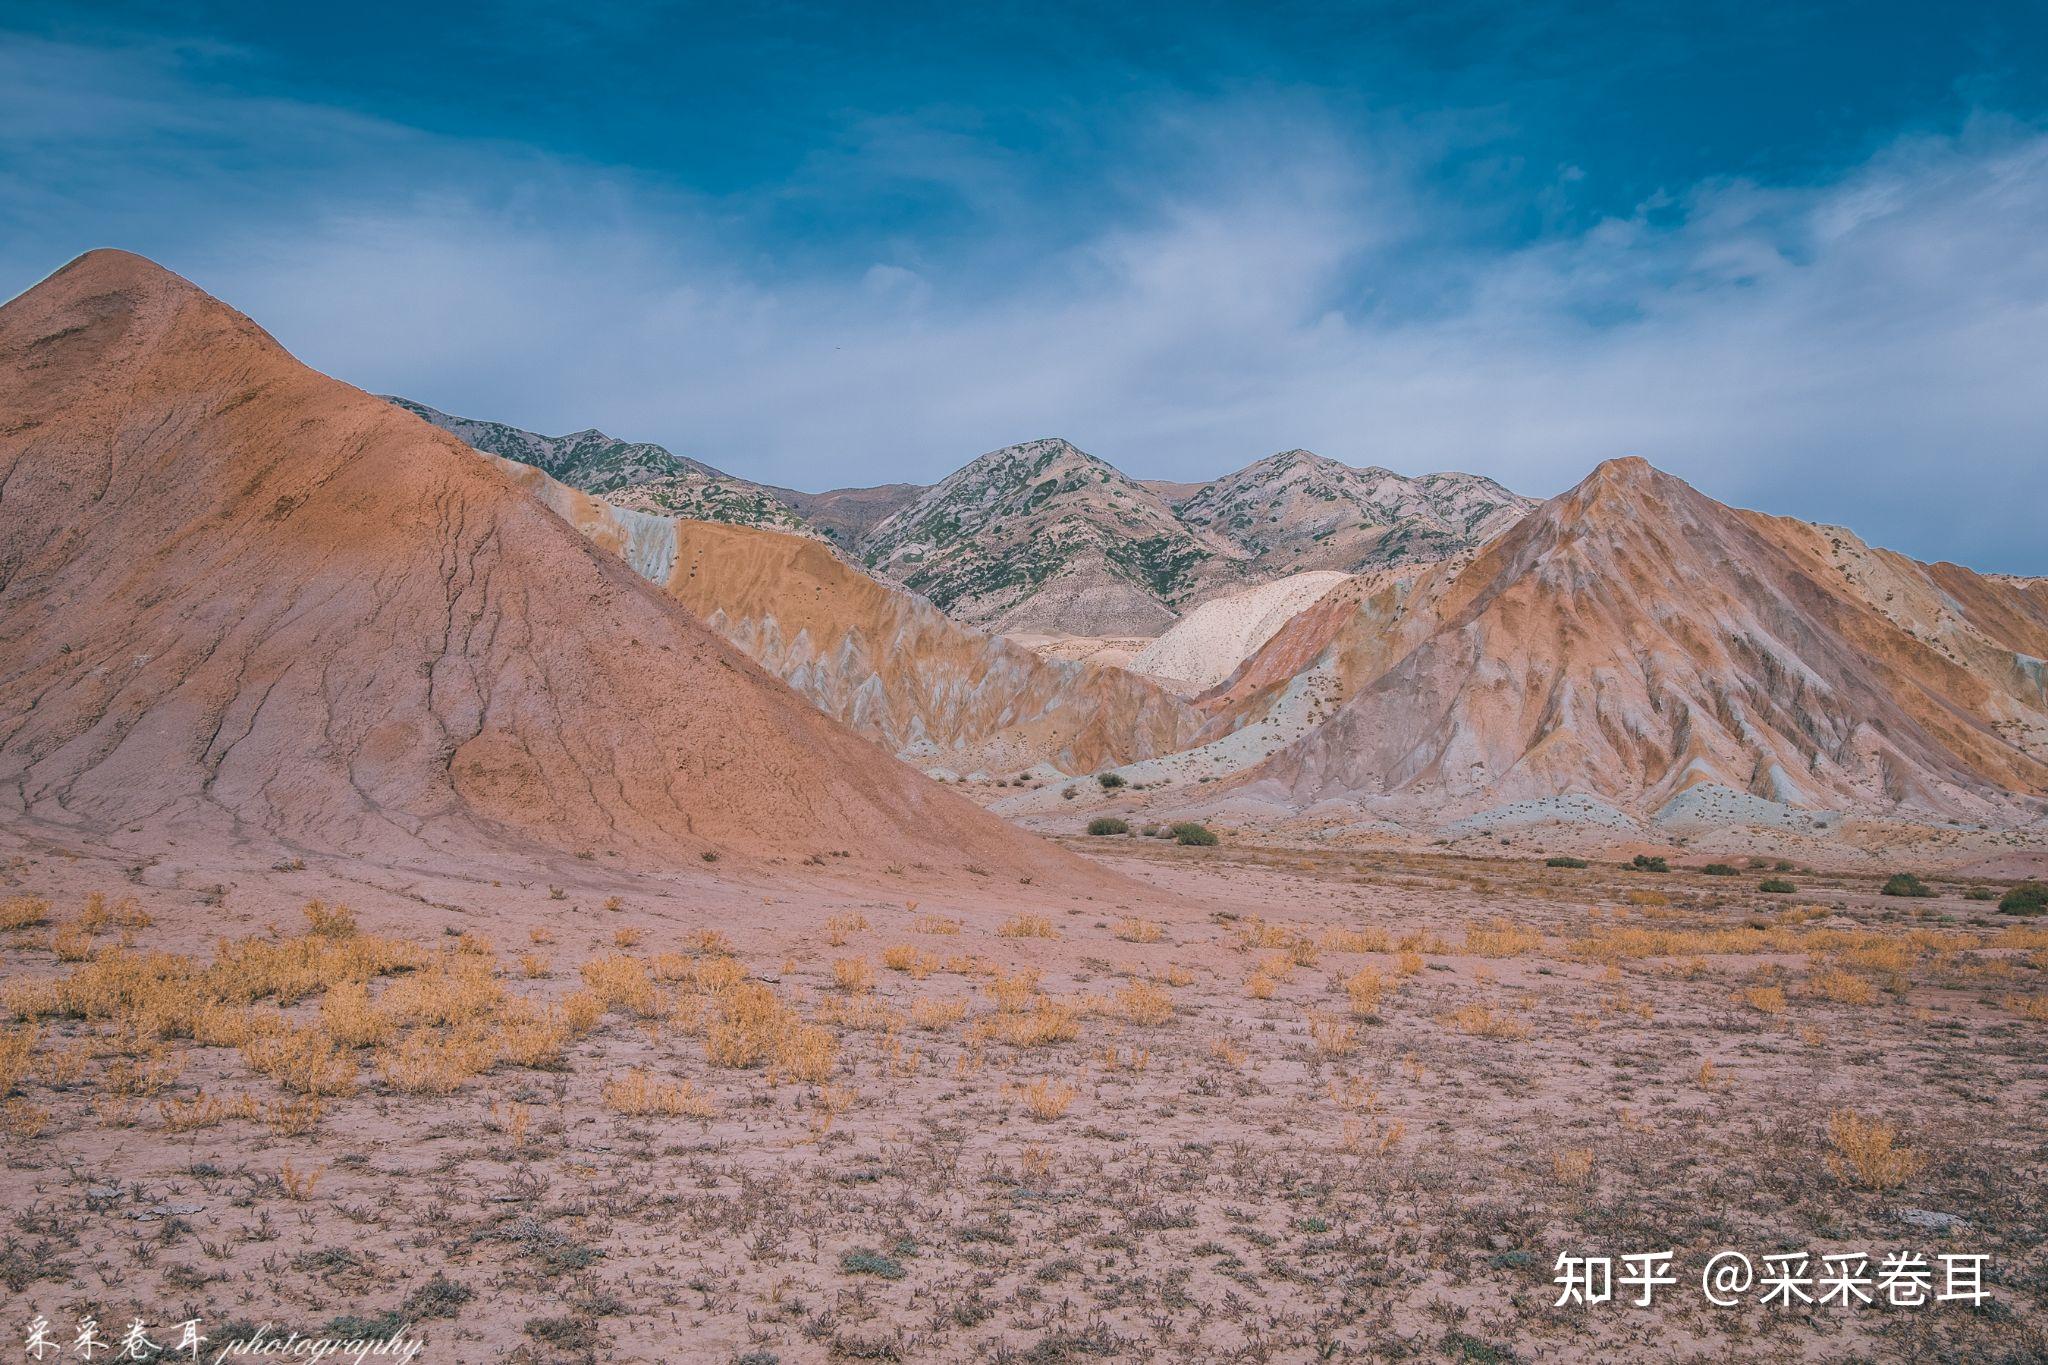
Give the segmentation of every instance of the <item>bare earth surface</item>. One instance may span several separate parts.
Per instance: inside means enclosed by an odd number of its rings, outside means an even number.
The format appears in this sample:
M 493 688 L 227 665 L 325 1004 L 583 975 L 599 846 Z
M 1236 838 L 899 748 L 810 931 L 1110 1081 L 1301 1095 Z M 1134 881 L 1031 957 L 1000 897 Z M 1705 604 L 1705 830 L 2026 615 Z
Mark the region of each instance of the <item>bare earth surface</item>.
M 250 1324 L 341 1334 L 412 1322 L 430 1360 L 2039 1360 L 2048 1349 L 2047 923 L 2014 919 L 1936 878 L 1931 898 L 1882 898 L 1874 876 L 1790 871 L 1796 894 L 1760 893 L 1759 876 L 1546 867 L 1536 859 L 1183 847 L 1159 840 L 1084 841 L 1128 880 L 1129 892 L 1057 895 L 1008 879 L 842 885 L 828 857 L 757 881 L 628 875 L 605 858 L 440 878 L 341 861 L 268 865 L 188 848 L 143 861 L 16 821 L 0 834 L 0 1104 L 0 1291 L 14 1320 Z M 1709 1308 L 1699 1271 L 1719 1250 L 1835 1252 L 1986 1255 L 1984 1306 Z M 1556 1307 L 1555 1258 L 1669 1250 L 1678 1280 L 1649 1306 Z

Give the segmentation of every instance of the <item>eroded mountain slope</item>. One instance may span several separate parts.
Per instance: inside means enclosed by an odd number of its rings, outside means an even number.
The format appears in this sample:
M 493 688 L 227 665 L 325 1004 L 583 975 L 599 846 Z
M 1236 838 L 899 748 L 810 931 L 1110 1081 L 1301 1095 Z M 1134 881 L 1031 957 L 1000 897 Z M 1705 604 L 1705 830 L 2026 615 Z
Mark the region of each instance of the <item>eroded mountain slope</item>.
M 134 843 L 208 835 L 399 860 L 517 844 L 698 862 L 696 854 L 848 850 L 857 864 L 913 861 L 1047 876 L 1070 864 L 846 732 L 568 526 L 472 450 L 407 413 L 300 365 L 250 320 L 139 256 L 94 251 L 0 310 L 0 810 Z
M 1746 799 L 1790 808 L 1902 810 L 1934 818 L 2027 819 L 2048 790 L 2040 648 L 2048 639 L 2048 603 L 2032 588 L 1866 549 L 1839 533 L 1726 508 L 1639 460 L 1611 461 L 1487 547 L 1462 571 L 1436 570 L 1363 599 L 1329 630 L 1317 657 L 1344 670 L 1346 699 L 1331 718 L 1247 775 L 1247 782 L 1297 805 L 1396 798 L 1452 812 L 1492 803 L 1584 794 L 1637 814 L 1740 812 Z M 1283 671 L 1255 658 L 1230 686 Z
M 625 557 L 632 566 L 833 717 L 922 767 L 955 771 L 1015 772 L 1044 762 L 1074 774 L 1167 753 L 1193 740 L 1201 719 L 1175 697 L 1123 670 L 1042 658 L 1021 646 L 959 624 L 914 595 L 886 586 L 847 563 L 820 541 L 766 531 L 636 514 L 554 482 L 530 467 L 506 462 L 505 469 L 590 538 Z

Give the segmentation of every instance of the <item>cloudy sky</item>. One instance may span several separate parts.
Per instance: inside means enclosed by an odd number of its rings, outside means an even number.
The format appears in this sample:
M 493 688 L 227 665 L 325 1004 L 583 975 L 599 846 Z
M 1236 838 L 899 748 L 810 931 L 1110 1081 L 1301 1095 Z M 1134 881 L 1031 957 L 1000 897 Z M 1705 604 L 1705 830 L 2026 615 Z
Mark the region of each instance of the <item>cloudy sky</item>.
M 1204 478 L 1293 446 L 1404 471 L 1475 469 L 1535 495 L 1560 492 L 1601 458 L 1640 453 L 1726 501 L 1848 525 L 1883 545 L 1991 569 L 2048 574 L 2048 12 L 2040 4 L 1540 3 L 814 5 L 491 4 L 455 18 L 373 2 L 329 12 L 276 3 L 15 3 L 0 11 L 0 297 L 19 291 L 85 248 L 115 244 L 148 254 L 252 314 L 305 360 L 354 384 L 552 433 L 595 425 L 772 482 L 814 487 L 938 477 L 985 449 L 1057 433 L 1143 477 Z

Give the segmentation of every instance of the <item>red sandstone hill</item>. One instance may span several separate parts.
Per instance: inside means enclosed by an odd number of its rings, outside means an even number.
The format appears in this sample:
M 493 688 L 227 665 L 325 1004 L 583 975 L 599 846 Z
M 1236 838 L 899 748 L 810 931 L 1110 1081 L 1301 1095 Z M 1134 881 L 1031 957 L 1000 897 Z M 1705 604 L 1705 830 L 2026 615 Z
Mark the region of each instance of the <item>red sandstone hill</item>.
M 1400 583 L 1359 583 L 1289 625 L 1206 704 L 1245 707 L 1311 664 L 1339 679 L 1343 702 L 1331 717 L 1246 776 L 1297 807 L 1360 799 L 1413 801 L 1447 816 L 1490 803 L 1584 795 L 1639 814 L 1742 815 L 1748 797 L 1800 808 L 1886 811 L 1998 823 L 2037 818 L 2048 789 L 2048 600 L 2038 582 L 2004 580 L 1871 549 L 1845 531 L 1728 508 L 1641 461 L 1611 460 L 1462 564 L 1446 563 Z
M 398 859 L 510 841 L 695 861 L 698 853 L 791 854 L 847 850 L 858 860 L 1051 876 L 1076 864 L 947 792 L 827 719 L 449 435 L 299 363 L 250 320 L 141 257 L 103 250 L 82 257 L 0 311 L 0 810 L 93 833 L 201 833 Z

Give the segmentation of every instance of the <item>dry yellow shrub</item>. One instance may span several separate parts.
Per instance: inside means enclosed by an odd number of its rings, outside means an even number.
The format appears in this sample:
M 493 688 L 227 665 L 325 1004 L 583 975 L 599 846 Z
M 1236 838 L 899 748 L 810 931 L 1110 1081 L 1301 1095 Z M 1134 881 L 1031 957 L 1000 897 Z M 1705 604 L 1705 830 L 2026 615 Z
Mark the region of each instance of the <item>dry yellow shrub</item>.
M 864 994 L 873 989 L 874 975 L 872 966 L 866 958 L 841 958 L 833 962 L 833 982 L 838 989 L 849 994 Z
M 1365 968 L 1346 978 L 1343 984 L 1348 997 L 1351 1014 L 1363 1018 L 1371 1018 L 1377 1014 L 1385 986 L 1384 979 L 1378 971 L 1371 968 Z
M 1925 1157 L 1898 1144 L 1896 1126 L 1844 1109 L 1831 1114 L 1827 1135 L 1831 1150 L 1826 1157 L 1829 1170 L 1844 1184 L 1852 1184 L 1880 1192 L 1906 1183 L 1925 1167 Z
M 1002 1012 L 980 1018 L 970 1031 L 970 1037 L 979 1040 L 992 1039 L 1020 1049 L 1071 1041 L 1079 1037 L 1081 1025 L 1080 1011 L 1071 1005 L 1040 996 L 1027 1012 Z
M 603 1083 L 603 1101 L 606 1107 L 624 1115 L 678 1117 L 709 1119 L 715 1115 L 716 1107 L 708 1098 L 697 1093 L 692 1080 L 669 1080 L 657 1078 L 642 1070 L 636 1068 Z
M 0 1098 L 10 1094 L 29 1072 L 31 1059 L 39 1034 L 38 1026 L 32 1023 L 19 1027 L 0 1031 Z
M 357 1069 L 354 1060 L 320 1029 L 287 1025 L 274 1033 L 254 1037 L 242 1046 L 243 1058 L 252 1069 L 296 1094 L 341 1096 L 354 1092 Z
M 592 1032 L 602 1020 L 606 1009 L 603 999 L 595 992 L 580 988 L 564 997 L 560 1005 L 562 1021 L 574 1036 Z
M 1156 923 L 1135 917 L 1126 917 L 1117 922 L 1113 929 L 1114 936 L 1121 941 L 1144 943 L 1159 942 L 1163 933 L 1161 926 Z
M 1737 998 L 1751 1008 L 1768 1015 L 1783 1015 L 1787 1008 L 1787 998 L 1782 988 L 1775 986 L 1751 986 L 1737 992 Z
M 514 1065 L 535 1069 L 553 1070 L 563 1066 L 567 1048 L 574 1035 L 563 1011 L 559 1009 L 540 1010 L 521 1000 L 505 1011 L 497 1031 L 495 1050 L 499 1060 Z
M 1381 953 L 1391 951 L 1391 941 L 1384 931 L 1376 929 L 1354 928 L 1333 928 L 1325 931 L 1321 940 L 1321 946 L 1325 951 L 1347 953 Z
M 1076 1087 L 1064 1081 L 1054 1082 L 1049 1078 L 1039 1077 L 1023 1088 L 1021 1093 L 1025 1109 L 1034 1118 L 1049 1121 L 1063 1116 L 1079 1092 Z
M 1814 997 L 1838 1004 L 1862 1006 L 1874 1003 L 1877 997 L 1877 990 L 1867 979 L 1839 968 L 1828 967 L 1809 974 L 1805 984 L 1805 992 Z
M 1526 1023 L 1487 1004 L 1473 1003 L 1442 1016 L 1446 1024 L 1472 1036 L 1504 1040 L 1526 1039 L 1531 1030 Z
M 1135 981 L 1127 984 L 1115 994 L 1115 1005 L 1121 1016 L 1133 1024 L 1143 1026 L 1156 1026 L 1166 1023 L 1174 1017 L 1175 1007 L 1172 997 L 1164 989 L 1148 983 Z
M 582 966 L 580 975 L 585 987 L 608 1009 L 619 1009 L 643 1018 L 652 1017 L 662 1010 L 661 997 L 644 962 L 627 955 L 615 953 L 591 959 Z
M 870 927 L 864 915 L 856 912 L 829 917 L 824 924 L 827 942 L 832 946 L 842 946 L 851 933 L 865 931 Z
M 453 1093 L 468 1081 L 488 1070 L 498 1059 L 497 1045 L 491 1033 L 482 1026 L 474 1024 L 446 1031 L 424 1030 L 414 1031 L 381 1058 L 380 1070 L 386 1082 L 402 1092 L 413 1094 L 444 1095 Z
M 1022 969 L 1015 972 L 998 972 L 984 988 L 994 1000 L 999 1010 L 1006 1013 L 1019 1012 L 1030 1007 L 1037 998 L 1040 975 L 1035 969 Z
M 332 987 L 323 997 L 320 1009 L 321 1026 L 336 1043 L 353 1048 L 376 1046 L 389 1040 L 396 1028 L 391 1018 L 370 999 L 367 986 L 359 982 L 345 982 Z
M 950 1000 L 918 999 L 911 1004 L 910 1021 L 915 1028 L 927 1031 L 939 1031 L 957 1024 L 964 1018 L 967 1007 L 965 1000 Z
M 998 926 L 997 931 L 998 936 L 1009 938 L 1035 938 L 1052 939 L 1057 937 L 1050 919 L 1044 916 L 1020 914 L 1012 917 Z
M 776 1039 L 768 1074 L 770 1081 L 790 1080 L 820 1085 L 831 1077 L 836 1061 L 837 1041 L 828 1029 L 793 1021 Z
M 2003 1007 L 2023 1017 L 2037 1023 L 2048 1023 L 2048 996 L 2021 997 L 2017 995 L 2008 995 L 2002 1000 Z
M 1312 1011 L 1308 1015 L 1310 1034 L 1318 1053 L 1326 1059 L 1349 1055 L 1356 1047 L 1358 1031 L 1355 1026 L 1338 1017 Z
M 1469 926 L 1465 932 L 1465 952 L 1469 955 L 1492 958 L 1515 957 L 1534 950 L 1541 946 L 1543 936 L 1538 932 L 1515 924 L 1505 918 L 1496 918 Z
M 41 897 L 19 896 L 0 901 L 0 932 L 18 930 L 48 924 L 50 913 L 50 903 Z

